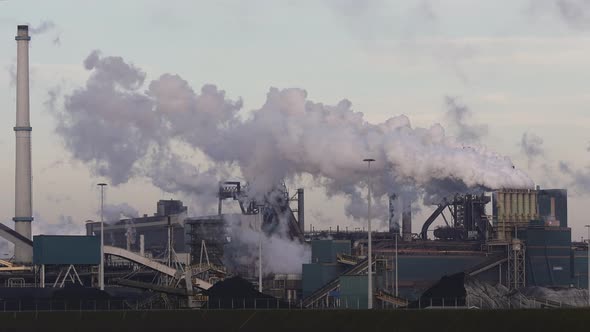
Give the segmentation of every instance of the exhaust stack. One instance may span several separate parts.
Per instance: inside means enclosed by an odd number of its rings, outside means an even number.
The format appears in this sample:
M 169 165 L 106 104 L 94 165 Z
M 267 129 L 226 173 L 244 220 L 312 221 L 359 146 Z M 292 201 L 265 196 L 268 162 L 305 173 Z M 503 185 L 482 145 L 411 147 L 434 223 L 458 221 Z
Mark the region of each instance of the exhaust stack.
M 306 233 L 305 232 L 305 223 L 304 219 L 305 217 L 304 198 L 304 189 L 300 188 L 301 189 L 297 189 L 297 193 L 298 199 L 297 197 L 298 207 L 298 223 L 302 234 Z
M 403 200 L 402 215 L 402 235 L 403 241 L 411 241 L 412 239 L 412 221 L 411 202 L 408 198 L 407 200 Z
M 15 231 L 25 237 L 31 240 L 32 204 L 32 180 L 31 157 L 31 135 L 32 129 L 30 125 L 29 96 L 29 44 L 30 38 L 27 25 L 19 25 L 17 29 L 17 35 L 15 39 L 17 42 L 17 84 L 16 115 L 16 125 L 14 129 L 16 137 L 15 186 L 15 216 L 13 219 L 15 223 Z M 33 259 L 32 248 L 17 243 L 15 246 L 15 261 L 20 263 L 31 264 Z
M 400 234 L 400 230 L 399 219 L 398 211 L 395 210 L 398 209 L 398 201 L 399 203 L 398 197 L 395 193 L 391 193 L 389 196 L 389 229 L 390 233 L 398 235 Z

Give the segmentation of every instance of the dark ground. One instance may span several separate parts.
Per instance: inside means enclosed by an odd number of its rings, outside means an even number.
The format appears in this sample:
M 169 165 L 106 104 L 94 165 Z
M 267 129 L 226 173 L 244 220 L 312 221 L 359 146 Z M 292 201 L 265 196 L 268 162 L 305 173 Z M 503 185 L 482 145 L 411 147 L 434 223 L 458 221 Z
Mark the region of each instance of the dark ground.
M 571 309 L 547 310 L 497 310 L 493 311 L 448 309 L 442 310 L 355 311 L 351 310 L 221 310 L 167 311 L 56 312 L 0 313 L 0 331 L 257 331 L 296 331 L 300 332 L 321 331 L 353 331 L 357 332 L 376 331 L 427 331 L 431 332 L 460 331 L 480 332 L 491 331 L 578 331 L 587 330 L 590 325 L 590 310 Z

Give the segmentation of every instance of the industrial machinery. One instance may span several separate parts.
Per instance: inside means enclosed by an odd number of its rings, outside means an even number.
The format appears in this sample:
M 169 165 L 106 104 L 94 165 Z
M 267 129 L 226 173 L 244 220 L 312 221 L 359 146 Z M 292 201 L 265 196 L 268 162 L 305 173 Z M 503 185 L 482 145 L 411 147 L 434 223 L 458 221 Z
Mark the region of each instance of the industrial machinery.
M 275 233 L 282 223 L 287 226 L 289 239 L 297 239 L 303 243 L 304 223 L 304 192 L 302 188 L 298 189 L 296 195 L 291 197 L 284 183 L 269 192 L 261 197 L 254 198 L 249 196 L 248 185 L 243 185 L 239 182 L 232 181 L 220 183 L 219 193 L 218 214 L 222 215 L 222 201 L 226 199 L 232 199 L 238 202 L 243 215 L 255 215 L 260 213 L 262 215 L 264 231 L 268 234 Z M 293 210 L 289 204 L 293 201 L 297 201 L 297 209 Z M 293 213 L 297 211 L 297 217 Z
M 428 229 L 439 216 L 444 220 L 445 226 L 434 229 L 434 237 L 443 240 L 484 240 L 488 237 L 488 233 L 491 229 L 491 225 L 485 212 L 485 205 L 491 201 L 490 197 L 483 194 L 479 195 L 466 194 L 464 195 L 456 195 L 450 200 L 444 199 L 425 222 L 422 227 L 420 235 L 421 239 L 427 239 Z M 446 212 L 449 216 L 447 219 Z

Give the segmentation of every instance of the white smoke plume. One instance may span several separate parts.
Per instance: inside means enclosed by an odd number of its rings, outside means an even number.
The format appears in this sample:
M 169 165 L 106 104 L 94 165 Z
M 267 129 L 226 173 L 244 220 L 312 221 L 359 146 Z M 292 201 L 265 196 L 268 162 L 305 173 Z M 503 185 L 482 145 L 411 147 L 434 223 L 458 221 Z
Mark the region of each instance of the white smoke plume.
M 104 207 L 104 214 L 103 216 L 105 221 L 118 221 L 124 218 L 135 218 L 139 216 L 138 211 L 127 203 L 123 203 L 119 204 L 106 204 Z M 100 214 L 100 211 L 97 212 Z
M 536 158 L 543 155 L 544 153 L 543 143 L 543 139 L 539 136 L 533 133 L 525 132 L 522 137 L 519 146 L 520 144 L 521 151 L 526 155 L 528 159 L 529 167 L 534 160 Z
M 44 20 L 39 25 L 33 26 L 35 25 L 30 25 L 29 27 L 29 31 L 33 36 L 36 35 L 41 35 L 55 30 L 55 34 L 52 40 L 52 43 L 57 46 L 61 46 L 61 33 L 58 31 L 57 26 L 53 21 L 49 20 Z
M 38 25 L 36 26 L 29 26 L 29 32 L 34 35 L 37 34 L 42 34 L 56 28 L 56 24 L 54 22 L 47 20 L 43 21 Z
M 569 187 L 573 187 L 581 194 L 590 194 L 590 167 L 581 170 L 579 169 L 574 169 L 571 165 L 563 161 L 559 161 L 559 169 L 561 172 L 569 177 L 570 181 Z
M 488 131 L 487 125 L 481 125 L 472 123 L 473 113 L 467 106 L 461 103 L 456 97 L 446 96 L 445 101 L 447 109 L 445 116 L 450 125 L 450 129 L 453 129 L 456 133 L 458 139 L 463 142 L 472 143 L 476 143 L 480 141 L 483 136 L 487 135 Z
M 85 233 L 85 224 L 83 220 L 78 221 L 74 220 L 72 216 L 66 215 L 60 215 L 57 220 L 53 220 L 47 219 L 37 212 L 34 212 L 34 220 L 32 223 L 32 231 L 34 235 L 81 235 Z
M 233 269 L 248 268 L 252 269 L 258 266 L 259 248 L 258 250 L 259 243 L 262 243 L 262 255 L 263 275 L 282 273 L 286 273 L 301 274 L 302 264 L 310 263 L 311 259 L 311 250 L 309 246 L 298 242 L 290 240 L 287 236 L 287 230 L 284 226 L 270 235 L 263 231 L 260 231 L 260 221 L 255 220 L 257 216 L 249 215 L 228 215 L 225 219 L 226 224 L 230 241 L 224 248 L 224 265 Z M 281 223 L 278 225 L 286 225 L 286 223 Z
M 525 173 L 515 168 L 510 159 L 479 145 L 466 145 L 446 135 L 442 126 L 435 124 L 428 128 L 413 128 L 405 115 L 398 115 L 376 125 L 365 121 L 362 113 L 353 110 L 351 102 L 344 100 L 335 105 L 326 105 L 308 100 L 306 90 L 270 88 L 264 106 L 243 116 L 242 101 L 226 99 L 225 92 L 212 85 L 205 85 L 197 93 L 178 75 L 165 74 L 148 84 L 144 92 L 145 72 L 119 57 L 104 57 L 95 50 L 83 63 L 91 73 L 86 85 L 65 96 L 63 107 L 54 112 L 58 121 L 57 130 L 73 157 L 86 163 L 98 175 L 110 178 L 115 186 L 137 176 L 149 177 L 156 186 L 168 191 L 175 191 L 189 195 L 216 196 L 220 170 L 235 169 L 250 184 L 249 188 L 257 193 L 266 193 L 282 181 L 293 179 L 302 174 L 310 174 L 327 188 L 329 195 L 346 195 L 353 202 L 346 212 L 353 217 L 365 216 L 360 195 L 366 181 L 366 166 L 361 159 L 369 157 L 375 158 L 373 177 L 376 210 L 387 216 L 387 194 L 394 188 L 402 188 L 413 196 L 420 194 L 434 200 L 453 192 L 501 188 L 531 188 L 534 184 Z M 464 120 L 466 110 L 451 100 L 462 137 L 474 139 L 479 133 Z M 203 153 L 214 167 L 197 167 L 182 157 L 192 153 Z M 183 156 L 173 147 L 182 144 Z
M 136 229 L 134 224 L 133 219 L 129 219 L 125 221 L 125 225 L 126 229 L 125 236 L 128 242 L 128 243 L 132 245 L 136 243 L 137 234 L 136 233 Z

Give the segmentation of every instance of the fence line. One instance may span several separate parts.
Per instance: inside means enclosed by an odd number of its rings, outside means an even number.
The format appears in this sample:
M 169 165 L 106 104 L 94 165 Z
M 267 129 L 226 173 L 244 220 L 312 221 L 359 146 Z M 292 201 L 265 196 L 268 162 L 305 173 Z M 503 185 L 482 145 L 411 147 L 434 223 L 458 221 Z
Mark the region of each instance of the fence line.
M 85 300 L 73 299 L 27 300 L 0 300 L 0 312 L 77 311 L 105 311 L 138 310 L 146 311 L 153 310 L 188 309 L 183 301 L 174 301 L 158 295 L 148 298 L 133 300 L 105 299 L 89 299 Z M 367 296 L 343 296 L 339 298 L 324 298 L 315 302 L 308 308 L 304 307 L 302 300 L 294 301 L 284 301 L 274 298 L 211 298 L 203 299 L 194 307 L 211 310 L 301 310 L 305 309 L 316 310 L 333 310 L 337 309 L 354 310 L 367 308 Z M 385 310 L 417 310 L 440 309 L 493 309 L 482 298 L 476 299 L 464 297 L 442 297 L 440 298 L 420 298 L 403 307 L 392 303 L 380 302 L 374 308 Z M 508 302 L 509 309 L 554 308 L 569 307 L 561 302 L 537 299 L 525 299 L 519 298 Z

